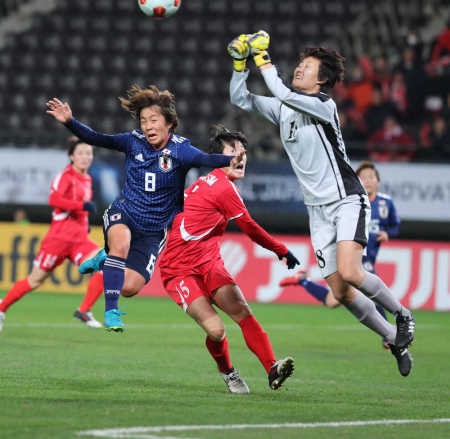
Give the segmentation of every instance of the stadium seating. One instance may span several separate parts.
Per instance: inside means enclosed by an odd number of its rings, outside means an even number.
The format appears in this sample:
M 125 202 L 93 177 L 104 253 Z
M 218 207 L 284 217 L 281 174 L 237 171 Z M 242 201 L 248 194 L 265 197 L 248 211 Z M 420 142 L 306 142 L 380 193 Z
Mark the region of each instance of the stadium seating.
M 133 82 L 141 85 L 156 84 L 161 88 L 168 88 L 175 93 L 181 121 L 179 131 L 201 146 L 206 143 L 208 126 L 227 117 L 228 105 L 228 82 L 231 72 L 231 64 L 225 50 L 226 43 L 235 35 L 245 31 L 267 30 L 271 33 L 273 45 L 271 55 L 287 78 L 295 64 L 299 49 L 305 45 L 327 42 L 356 52 L 359 48 L 351 42 L 351 34 L 346 31 L 350 22 L 368 11 L 371 5 L 369 0 L 300 2 L 296 0 L 275 1 L 263 0 L 257 2 L 224 0 L 220 1 L 191 0 L 184 2 L 178 16 L 165 20 L 154 20 L 141 14 L 135 2 L 127 0 L 57 0 L 54 10 L 34 16 L 31 27 L 18 34 L 9 36 L 0 51 L 0 107 L 4 116 L 0 119 L 0 144 L 28 145 L 31 138 L 36 145 L 60 145 L 67 134 L 45 115 L 44 104 L 49 97 L 58 96 L 70 102 L 76 117 L 100 131 L 118 132 L 134 128 L 136 124 L 120 107 L 117 97 L 124 94 Z M 398 14 L 411 19 L 415 8 L 406 6 L 412 3 L 423 6 L 421 1 L 396 1 Z M 257 75 L 252 75 L 250 86 L 257 90 L 262 89 Z M 374 29 L 371 42 L 387 44 Z M 442 2 L 435 1 L 436 7 Z

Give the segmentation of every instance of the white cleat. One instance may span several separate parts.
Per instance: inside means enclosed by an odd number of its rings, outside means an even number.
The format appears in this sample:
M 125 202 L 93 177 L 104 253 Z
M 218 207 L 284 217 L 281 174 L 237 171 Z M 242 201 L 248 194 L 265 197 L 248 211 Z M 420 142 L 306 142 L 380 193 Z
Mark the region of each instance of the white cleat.
M 84 312 L 84 313 L 78 310 L 77 310 L 73 313 L 74 317 L 78 319 L 89 327 L 94 328 L 102 328 L 102 324 L 99 321 L 98 322 L 90 311 Z
M 6 316 L 5 317 L 5 313 L 0 311 L 0 333 L 2 330 L 4 325 L 4 321 Z
M 230 373 L 226 374 L 225 373 L 221 373 L 222 378 L 227 386 L 230 393 L 239 394 L 249 394 L 250 390 L 245 382 L 240 376 L 237 370 L 233 368 Z

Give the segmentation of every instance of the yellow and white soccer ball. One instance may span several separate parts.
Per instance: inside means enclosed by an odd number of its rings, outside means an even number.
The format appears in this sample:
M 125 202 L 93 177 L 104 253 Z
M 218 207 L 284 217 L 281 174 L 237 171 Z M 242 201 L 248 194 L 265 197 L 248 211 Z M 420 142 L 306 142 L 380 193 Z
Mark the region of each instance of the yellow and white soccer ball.
M 140 8 L 144 14 L 157 18 L 166 18 L 171 16 L 175 14 L 179 9 L 181 4 L 181 0 L 138 0 L 138 4 Z

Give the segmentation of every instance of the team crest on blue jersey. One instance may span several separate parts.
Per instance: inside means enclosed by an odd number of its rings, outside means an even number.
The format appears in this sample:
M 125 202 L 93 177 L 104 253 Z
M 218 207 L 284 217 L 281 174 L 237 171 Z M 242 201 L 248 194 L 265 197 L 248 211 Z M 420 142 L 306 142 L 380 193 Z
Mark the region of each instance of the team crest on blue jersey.
M 379 200 L 378 205 L 379 217 L 383 219 L 385 219 L 387 218 L 389 214 L 389 210 L 387 204 L 385 200 Z
M 110 216 L 110 221 L 112 222 L 119 221 L 121 218 L 121 213 L 116 213 Z
M 159 158 L 159 167 L 162 171 L 166 172 L 171 170 L 173 166 L 172 158 L 170 157 L 171 151 L 166 149 L 162 151 L 164 152 L 163 153 Z

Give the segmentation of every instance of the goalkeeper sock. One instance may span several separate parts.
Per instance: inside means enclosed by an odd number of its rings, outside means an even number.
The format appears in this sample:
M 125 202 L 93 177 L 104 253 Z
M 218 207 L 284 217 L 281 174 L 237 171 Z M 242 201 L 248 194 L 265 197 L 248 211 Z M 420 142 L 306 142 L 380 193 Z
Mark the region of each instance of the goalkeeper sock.
M 230 372 L 233 368 L 229 354 L 228 343 L 226 336 L 220 341 L 216 341 L 207 336 L 205 343 L 208 350 L 211 355 L 217 364 L 219 371 L 226 374 Z
M 325 304 L 326 297 L 329 293 L 329 289 L 319 284 L 314 282 L 307 279 L 303 279 L 299 281 L 299 285 L 300 285 L 310 294 L 318 300 Z
M 363 324 L 386 339 L 391 343 L 394 343 L 396 335 L 396 328 L 384 319 L 376 309 L 374 302 L 368 298 L 362 293 L 356 289 L 356 294 L 354 300 L 350 303 L 345 304 L 346 308 Z
M 376 308 L 381 315 L 382 315 L 385 320 L 387 320 L 386 313 L 383 307 L 380 305 L 376 303 L 375 304 Z
M 105 311 L 112 309 L 118 309 L 118 301 L 124 284 L 125 270 L 125 259 L 113 256 L 108 256 L 104 263 L 103 269 L 105 304 Z
M 402 308 L 400 301 L 396 298 L 381 279 L 375 274 L 366 271 L 364 279 L 362 283 L 359 288 L 366 296 L 373 300 L 377 303 L 381 305 L 387 310 L 392 313 L 399 312 Z
M 0 304 L 0 312 L 6 312 L 10 306 L 20 299 L 26 294 L 32 290 L 32 289 L 29 283 L 28 278 L 24 278 L 24 279 L 17 281 L 2 300 Z
M 83 313 L 89 311 L 100 296 L 103 291 L 103 272 L 95 272 L 91 277 L 88 284 L 86 293 L 82 302 L 79 307 L 79 311 Z
M 244 338 L 248 347 L 257 357 L 265 369 L 268 374 L 272 366 L 276 361 L 272 346 L 268 336 L 254 316 L 252 315 L 246 317 L 239 322 Z

